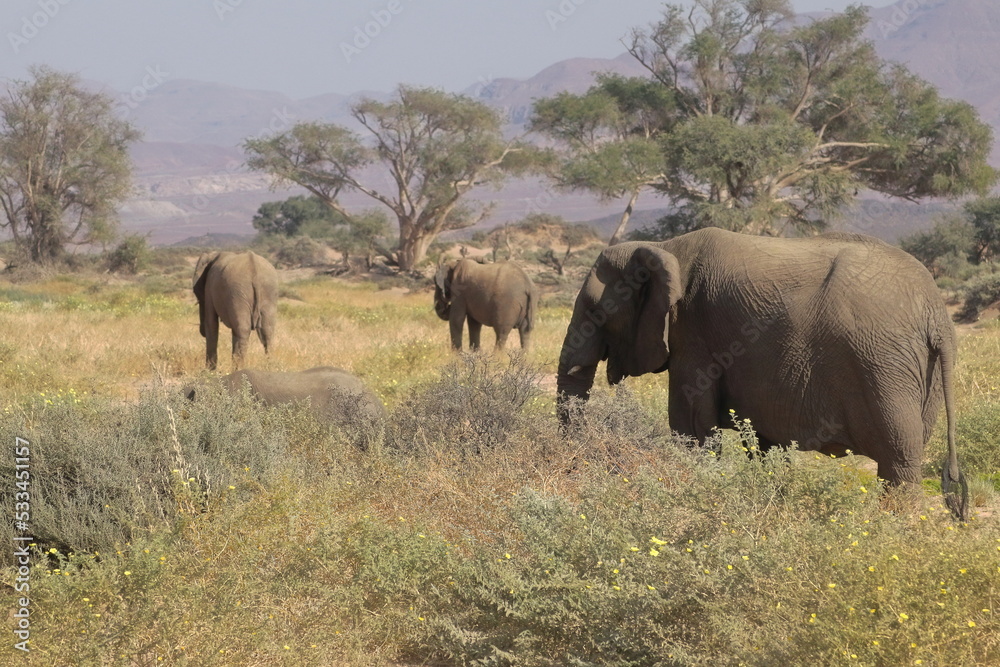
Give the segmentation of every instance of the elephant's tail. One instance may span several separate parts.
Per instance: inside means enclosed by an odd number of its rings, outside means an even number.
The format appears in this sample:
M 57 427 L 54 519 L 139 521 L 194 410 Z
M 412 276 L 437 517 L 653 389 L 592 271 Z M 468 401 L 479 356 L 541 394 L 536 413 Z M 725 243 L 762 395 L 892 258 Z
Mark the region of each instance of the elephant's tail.
M 947 424 L 948 454 L 942 469 L 942 489 L 946 505 L 959 520 L 963 521 L 967 518 L 968 500 L 968 487 L 965 477 L 959 468 L 956 441 L 956 424 L 953 395 L 954 346 L 950 346 L 945 342 L 936 346 L 941 369 Z
M 523 327 L 523 331 L 529 332 L 534 328 L 536 304 L 537 297 L 534 289 L 530 287 L 527 291 L 526 307 L 525 318 Z
M 269 315 L 264 307 L 267 297 L 262 291 L 263 287 L 255 281 L 253 284 L 253 294 L 251 310 L 251 331 L 256 331 L 265 351 L 267 353 L 269 349 L 271 326 L 272 323 L 268 321 Z
M 252 285 L 251 323 L 251 331 L 257 330 L 259 332 L 261 328 L 263 315 L 261 306 L 262 300 L 262 296 L 259 291 L 259 287 L 255 281 Z

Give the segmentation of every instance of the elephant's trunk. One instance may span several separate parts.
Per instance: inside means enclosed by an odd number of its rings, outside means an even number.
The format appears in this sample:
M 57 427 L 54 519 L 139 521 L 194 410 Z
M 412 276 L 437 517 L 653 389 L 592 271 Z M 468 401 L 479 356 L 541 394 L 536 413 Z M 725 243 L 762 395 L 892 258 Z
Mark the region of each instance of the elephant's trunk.
M 444 298 L 439 289 L 435 289 L 434 306 L 435 311 L 439 318 L 448 322 L 450 318 L 450 311 L 451 303 Z
M 557 375 L 557 413 L 560 424 L 564 429 L 571 422 L 575 410 L 579 405 L 574 405 L 574 399 L 581 401 L 588 401 L 598 365 L 569 367 L 568 363 L 561 362 Z
M 564 429 L 572 420 L 575 412 L 579 409 L 579 402 L 572 400 L 587 401 L 594 381 L 598 364 L 607 357 L 605 336 L 590 315 L 594 308 L 595 300 L 589 295 L 595 291 L 590 284 L 594 276 L 589 276 L 576 300 L 573 313 L 561 350 L 557 374 L 557 414 L 561 425 Z

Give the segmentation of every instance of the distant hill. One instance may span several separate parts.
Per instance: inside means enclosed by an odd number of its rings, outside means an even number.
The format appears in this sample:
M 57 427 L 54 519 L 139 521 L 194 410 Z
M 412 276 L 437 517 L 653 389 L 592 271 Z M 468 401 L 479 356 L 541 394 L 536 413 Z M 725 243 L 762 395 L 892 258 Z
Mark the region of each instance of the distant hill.
M 536 75 L 524 80 L 501 78 L 475 84 L 464 90 L 463 93 L 501 110 L 508 123 L 519 126 L 527 122 L 535 100 L 553 96 L 563 91 L 577 94 L 584 93 L 594 84 L 595 74 L 612 73 L 627 76 L 643 76 L 646 72 L 630 55 L 624 54 L 613 59 L 577 58 L 559 62 L 544 69 Z
M 184 247 L 214 249 L 241 248 L 248 246 L 255 238 L 254 234 L 248 235 L 221 233 L 212 233 L 194 237 L 189 237 L 170 245 L 174 247 Z
M 388 92 L 341 94 L 335 93 L 297 100 L 275 92 L 250 90 L 201 81 L 167 80 L 134 105 L 127 105 L 129 117 L 145 131 L 145 142 L 134 147 L 137 193 L 121 214 L 126 229 L 151 233 L 153 242 L 166 243 L 208 232 L 250 234 L 250 219 L 260 203 L 300 193 L 296 188 L 272 191 L 265 176 L 245 172 L 239 144 L 250 136 L 284 129 L 301 120 L 321 120 L 352 125 L 348 106 L 362 95 L 385 99 Z M 983 119 L 1000 129 L 1000 3 L 995 0 L 915 0 L 872 10 L 868 35 L 881 56 L 903 64 L 938 87 L 944 96 L 966 100 L 977 107 Z M 508 122 L 508 135 L 522 134 L 534 100 L 565 91 L 581 93 L 593 83 L 595 73 L 606 72 L 641 76 L 645 72 L 627 53 L 613 59 L 576 58 L 556 63 L 527 79 L 498 78 L 469 85 L 463 92 L 500 110 Z M 603 233 L 609 233 L 623 206 L 621 202 L 601 203 L 586 194 L 556 191 L 535 179 L 511 182 L 503 190 L 478 192 L 476 198 L 498 202 L 493 216 L 479 226 L 488 229 L 538 210 L 562 216 L 571 221 L 593 221 Z M 903 203 L 904 214 L 890 216 L 895 221 L 878 233 L 890 239 L 928 224 L 930 213 L 945 205 L 930 204 L 907 209 Z M 637 229 L 660 215 L 665 201 L 649 196 L 642 198 L 629 228 Z M 344 198 L 349 208 L 371 206 L 369 199 L 357 195 Z M 799 20 L 807 21 L 824 14 L 804 14 Z M 994 151 L 993 163 L 1000 166 L 1000 153 Z
M 871 20 L 867 34 L 883 58 L 904 64 L 912 71 L 937 86 L 943 96 L 967 101 L 977 108 L 982 118 L 996 128 L 1000 127 L 1000 42 L 1000 4 L 995 0 L 919 0 L 919 2 L 898 2 L 891 6 L 870 10 Z M 993 164 L 998 164 L 995 150 Z
M 652 225 L 658 220 L 669 213 L 670 209 L 664 206 L 664 199 L 647 197 L 659 207 L 634 212 L 630 218 L 627 229 L 631 232 Z M 622 211 L 617 211 L 608 215 L 586 221 L 586 223 L 598 231 L 603 239 L 608 240 L 617 228 L 621 218 Z
M 280 93 L 248 90 L 197 81 L 171 80 L 150 91 L 146 99 L 129 109 L 129 118 L 145 131 L 144 142 L 132 148 L 137 194 L 121 211 L 125 228 L 150 234 L 154 243 L 174 243 L 182 238 L 210 232 L 248 233 L 252 216 L 261 203 L 302 193 L 295 188 L 272 191 L 267 176 L 247 172 L 243 166 L 245 157 L 239 146 L 247 137 L 283 130 L 298 121 L 319 120 L 354 126 L 348 106 L 362 96 L 387 99 L 388 93 L 365 92 L 348 95 L 331 94 L 295 101 Z M 586 92 L 598 71 L 637 76 L 642 70 L 628 55 L 613 59 L 572 59 L 555 64 L 526 80 L 501 78 L 476 83 L 464 92 L 501 110 L 509 122 L 508 134 L 521 134 L 534 100 L 564 91 Z M 487 227 L 519 218 L 540 208 L 576 221 L 621 208 L 617 203 L 603 204 L 585 194 L 550 191 L 550 186 L 533 178 L 512 182 L 500 192 L 488 191 L 473 194 L 481 200 L 497 202 L 493 217 L 481 224 Z M 346 206 L 360 208 L 373 205 L 365 196 L 348 194 L 344 199 Z

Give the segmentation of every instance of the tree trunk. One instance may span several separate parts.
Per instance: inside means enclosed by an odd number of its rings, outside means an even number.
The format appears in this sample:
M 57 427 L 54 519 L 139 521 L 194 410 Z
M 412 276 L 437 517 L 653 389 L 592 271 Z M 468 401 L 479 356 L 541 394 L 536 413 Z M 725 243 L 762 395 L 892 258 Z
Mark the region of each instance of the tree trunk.
M 398 253 L 398 262 L 400 270 L 406 272 L 412 271 L 426 256 L 427 251 L 434 238 L 431 234 L 418 234 L 405 238 L 401 236 L 400 243 L 400 247 Z
M 609 241 L 609 245 L 615 245 L 621 242 L 623 236 L 633 210 L 633 208 L 640 193 L 638 189 L 633 192 L 627 205 L 623 213 L 617 228 Z
M 28 235 L 32 260 L 37 263 L 48 264 L 54 262 L 62 255 L 63 247 L 59 227 L 60 221 L 44 216 L 33 223 L 29 222 Z

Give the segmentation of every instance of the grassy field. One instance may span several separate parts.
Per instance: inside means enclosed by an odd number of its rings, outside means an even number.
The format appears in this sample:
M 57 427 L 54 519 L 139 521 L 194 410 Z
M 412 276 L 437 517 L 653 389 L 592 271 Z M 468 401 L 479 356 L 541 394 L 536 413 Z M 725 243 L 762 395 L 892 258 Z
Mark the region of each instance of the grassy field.
M 864 458 L 826 459 L 803 453 L 746 458 L 734 431 L 722 435 L 722 455 L 690 449 L 666 432 L 666 377 L 631 378 L 622 391 L 599 387 L 582 424 L 564 438 L 555 427 L 553 376 L 576 282 L 545 298 L 529 356 L 456 356 L 449 351 L 447 328 L 432 312 L 430 291 L 312 277 L 284 282 L 277 340 L 269 357 L 254 339 L 247 365 L 278 370 L 334 365 L 356 372 L 384 400 L 390 416 L 384 426 L 341 431 L 316 422 L 301 406 L 263 410 L 245 397 L 216 395 L 188 404 L 179 387 L 208 373 L 186 266 L 129 281 L 96 274 L 59 276 L 0 286 L 0 421 L 7 444 L 0 468 L 4 512 L 13 512 L 15 435 L 30 441 L 33 566 L 30 571 L 30 655 L 18 651 L 11 632 L 0 646 L 2 664 L 381 665 L 452 664 L 513 665 L 886 665 L 1000 665 L 1000 524 L 994 515 L 996 474 L 1000 467 L 1000 328 L 992 324 L 962 330 L 957 384 L 962 460 L 979 503 L 967 525 L 950 519 L 932 482 L 945 452 L 939 431 L 928 449 L 926 494 L 917 499 L 885 497 Z M 2 604 L 13 630 L 19 597 L 12 547 L 3 552 Z M 220 353 L 221 371 L 230 370 L 228 345 Z

